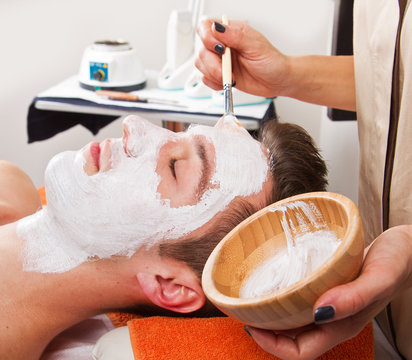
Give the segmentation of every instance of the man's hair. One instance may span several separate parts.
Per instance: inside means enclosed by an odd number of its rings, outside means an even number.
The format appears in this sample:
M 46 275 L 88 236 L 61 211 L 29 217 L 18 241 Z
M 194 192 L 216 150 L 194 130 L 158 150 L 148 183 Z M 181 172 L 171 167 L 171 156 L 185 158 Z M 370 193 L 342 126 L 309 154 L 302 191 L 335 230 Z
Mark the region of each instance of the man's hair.
M 318 150 L 309 134 L 301 127 L 297 125 L 277 122 L 273 120 L 266 123 L 262 128 L 257 139 L 267 147 L 270 163 L 270 171 L 273 182 L 273 189 L 271 195 L 264 206 L 288 197 L 302 193 L 316 191 L 325 191 L 327 186 L 327 168 Z M 237 225 L 260 209 L 258 205 L 254 205 L 239 196 L 233 200 L 227 210 L 219 214 L 208 227 L 208 232 L 201 236 L 191 238 L 176 242 L 164 242 L 159 245 L 159 254 L 166 257 L 170 257 L 184 262 L 190 266 L 200 279 L 205 264 L 210 254 L 219 242 Z
M 259 136 L 259 140 L 265 145 L 269 152 L 270 170 L 273 181 L 272 202 L 276 202 L 285 198 L 299 194 L 316 191 L 325 191 L 328 185 L 327 176 L 327 167 L 311 137 L 303 128 L 297 125 L 271 121 L 264 126 Z

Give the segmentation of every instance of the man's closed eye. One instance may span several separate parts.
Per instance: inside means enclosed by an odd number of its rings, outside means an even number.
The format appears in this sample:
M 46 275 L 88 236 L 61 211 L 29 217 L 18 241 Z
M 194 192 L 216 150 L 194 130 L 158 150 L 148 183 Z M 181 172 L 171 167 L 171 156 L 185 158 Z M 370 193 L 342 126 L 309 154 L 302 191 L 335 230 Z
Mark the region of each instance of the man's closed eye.
M 174 178 L 176 179 L 175 164 L 177 160 L 173 158 L 171 158 L 169 162 L 169 167 L 171 171 Z

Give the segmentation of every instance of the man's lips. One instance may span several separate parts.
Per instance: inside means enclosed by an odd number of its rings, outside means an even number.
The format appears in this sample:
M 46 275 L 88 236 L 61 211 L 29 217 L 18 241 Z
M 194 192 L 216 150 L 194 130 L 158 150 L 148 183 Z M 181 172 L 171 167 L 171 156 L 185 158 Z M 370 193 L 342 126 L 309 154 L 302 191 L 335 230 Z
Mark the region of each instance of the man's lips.
M 100 149 L 100 144 L 97 142 L 92 142 L 90 145 L 90 153 L 93 163 L 97 169 L 98 171 L 100 168 L 100 154 L 101 150 Z

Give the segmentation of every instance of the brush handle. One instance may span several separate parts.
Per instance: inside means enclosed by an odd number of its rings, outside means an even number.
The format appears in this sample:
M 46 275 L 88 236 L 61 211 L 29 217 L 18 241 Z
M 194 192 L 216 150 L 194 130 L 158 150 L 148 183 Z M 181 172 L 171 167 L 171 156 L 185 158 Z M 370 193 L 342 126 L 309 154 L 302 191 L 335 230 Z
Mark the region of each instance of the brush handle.
M 125 101 L 146 102 L 148 102 L 142 99 L 141 99 L 136 95 L 125 92 L 116 91 L 104 90 L 96 90 L 96 94 L 100 96 L 106 97 L 110 99 L 117 100 Z
M 223 86 L 226 84 L 232 85 L 232 72 L 231 55 L 231 51 L 230 47 L 226 47 L 224 54 L 222 56 L 222 74 Z M 222 22 L 224 25 L 228 25 L 228 19 L 226 15 L 222 15 Z

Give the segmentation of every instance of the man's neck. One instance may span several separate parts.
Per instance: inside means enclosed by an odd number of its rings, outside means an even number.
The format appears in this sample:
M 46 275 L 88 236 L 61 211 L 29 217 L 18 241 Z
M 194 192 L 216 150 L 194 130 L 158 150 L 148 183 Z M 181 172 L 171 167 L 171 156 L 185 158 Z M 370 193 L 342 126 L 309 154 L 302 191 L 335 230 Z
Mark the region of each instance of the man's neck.
M 14 223 L 0 228 L 0 295 L 0 307 L 1 311 L 0 316 L 0 359 L 38 359 L 46 346 L 55 336 L 65 329 L 83 320 L 100 313 L 124 307 L 130 307 L 134 304 L 145 300 L 132 271 L 127 272 L 124 258 L 117 261 L 105 260 L 85 263 L 68 272 L 57 274 L 44 274 L 32 272 L 23 272 L 22 257 L 23 242 L 16 236 Z

